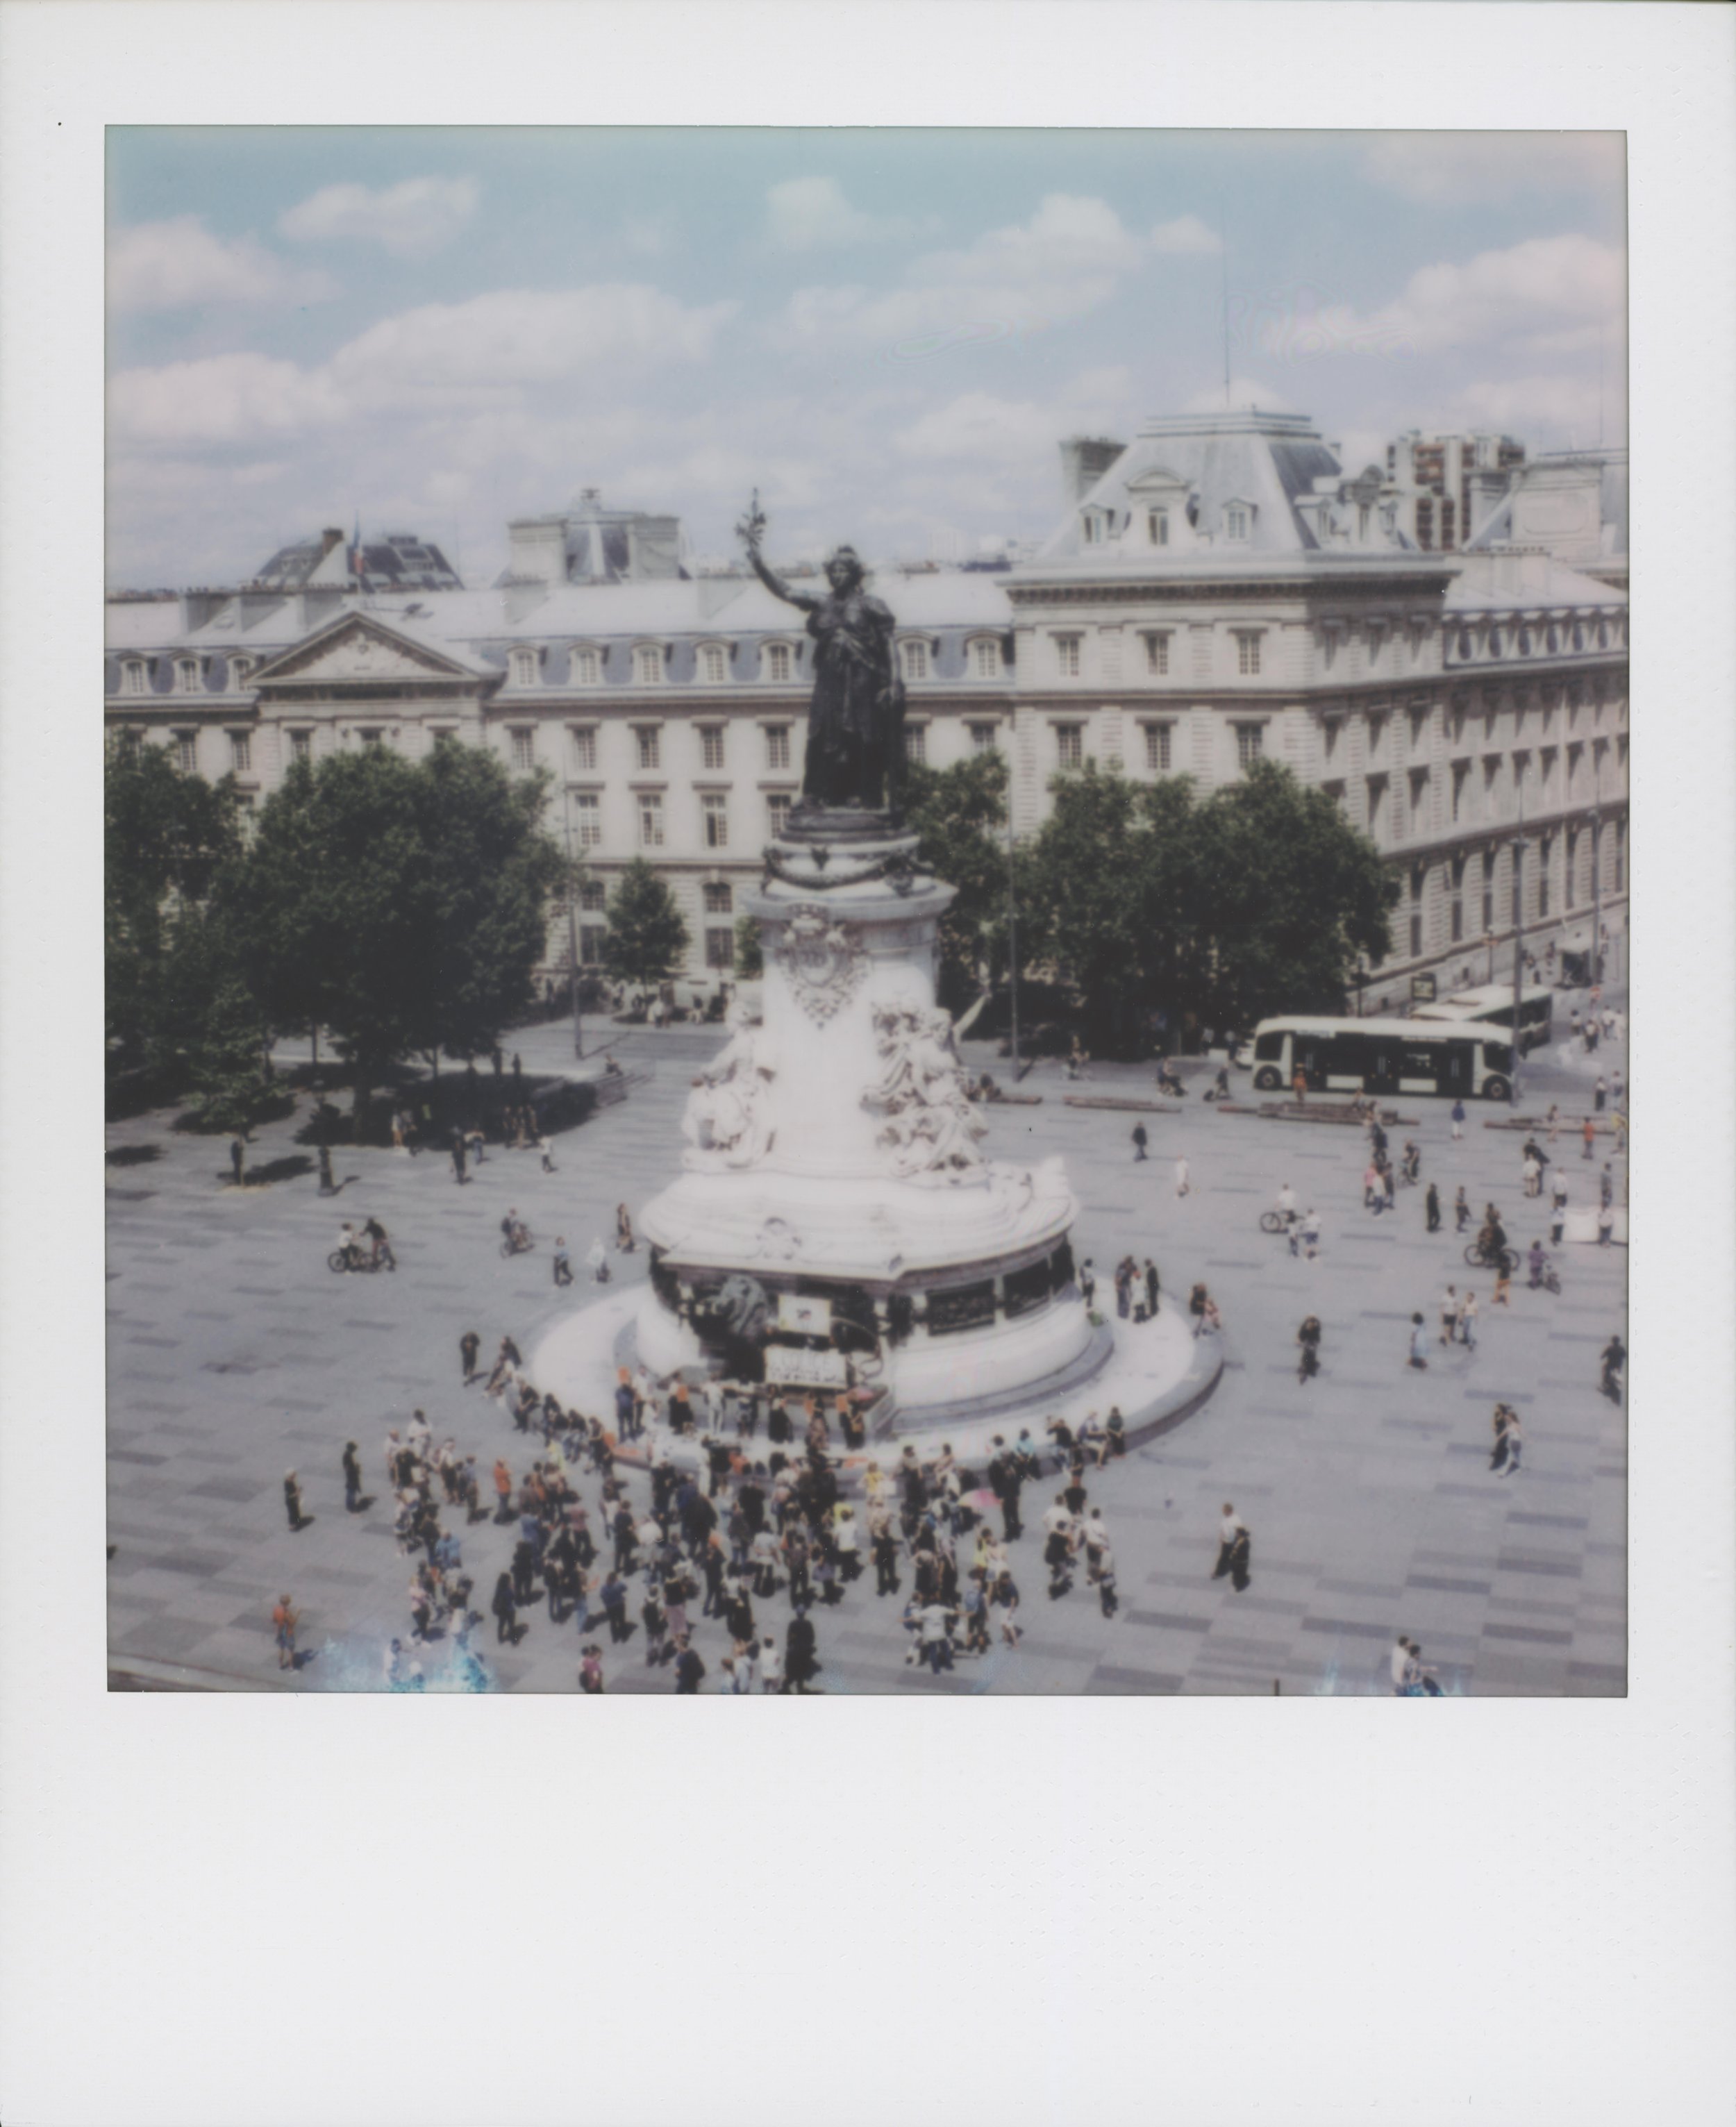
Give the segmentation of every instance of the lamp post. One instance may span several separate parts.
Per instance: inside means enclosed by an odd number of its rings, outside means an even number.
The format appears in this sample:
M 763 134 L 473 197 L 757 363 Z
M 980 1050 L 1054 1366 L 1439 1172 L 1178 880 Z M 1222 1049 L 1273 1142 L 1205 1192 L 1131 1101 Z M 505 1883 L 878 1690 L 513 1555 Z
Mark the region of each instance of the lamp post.
M 1594 748 L 1594 802 L 1590 817 L 1592 841 L 1592 889 L 1593 917 L 1590 969 L 1593 985 L 1602 980 L 1601 905 L 1601 758 Z
M 1492 984 L 1493 978 L 1494 954 L 1497 941 L 1495 932 L 1492 930 L 1486 932 L 1484 941 L 1488 955 L 1488 962 L 1486 981 Z
M 1011 778 L 1010 769 L 1007 796 L 1007 893 L 1010 1005 L 1010 1050 L 1013 1084 L 1016 1087 L 1019 1078 L 1018 997 L 1017 920 L 1014 828 Z
M 1513 964 L 1513 995 L 1509 1100 L 1510 1107 L 1516 1111 L 1520 1097 L 1521 1016 L 1524 931 L 1522 862 L 1526 846 L 1523 832 L 1523 769 L 1517 774 L 1518 829 L 1512 843 L 1512 894 L 1514 933 Z
M 568 920 L 570 992 L 575 1060 L 583 1059 L 579 983 L 578 926 L 576 921 L 577 881 L 573 874 L 572 826 L 570 811 L 570 787 L 563 789 L 563 819 L 565 850 L 569 869 L 566 896 Z

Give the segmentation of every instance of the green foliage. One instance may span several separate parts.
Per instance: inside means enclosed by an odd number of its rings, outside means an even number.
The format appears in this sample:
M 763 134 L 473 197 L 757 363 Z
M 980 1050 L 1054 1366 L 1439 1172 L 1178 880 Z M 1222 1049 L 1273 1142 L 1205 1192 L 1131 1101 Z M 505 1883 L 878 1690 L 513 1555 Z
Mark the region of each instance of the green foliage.
M 1400 889 L 1372 841 L 1346 822 L 1332 798 L 1299 782 L 1290 770 L 1272 761 L 1254 764 L 1244 779 L 1216 793 L 1196 815 L 1195 859 L 1202 934 L 1210 965 L 1205 1007 L 1218 1019 L 1246 1026 L 1259 1016 L 1289 1011 L 1340 1010 L 1351 968 L 1359 950 L 1378 960 L 1391 949 L 1387 916 Z
M 358 1107 L 386 1066 L 409 1051 L 470 1056 L 485 1051 L 530 1001 L 532 969 L 543 953 L 548 899 L 567 877 L 566 860 L 541 827 L 546 779 L 511 781 L 500 764 L 485 751 L 442 741 L 428 760 L 414 764 L 381 747 L 329 756 L 315 769 L 298 763 L 264 807 L 235 894 L 235 913 L 249 984 L 273 1026 L 326 1026 L 355 1068 Z
M 221 976 L 208 997 L 193 1054 L 193 1081 L 199 1099 L 199 1120 L 203 1127 L 247 1133 L 280 1098 L 267 1082 L 263 1070 L 263 1021 L 256 1002 L 239 977 L 232 972 Z
M 652 984 L 674 974 L 684 963 L 689 934 L 671 892 L 645 859 L 634 859 L 623 872 L 608 909 L 608 925 L 603 946 L 603 968 L 612 980 L 629 984 Z
M 940 770 L 913 762 L 906 770 L 905 808 L 908 825 L 920 835 L 918 862 L 957 888 L 957 897 L 939 924 L 940 963 L 938 987 L 942 1002 L 955 1012 L 1005 975 L 1007 955 L 1008 863 L 1005 842 L 1009 775 L 1005 759 L 991 750 Z
M 198 921 L 241 847 L 239 808 L 232 778 L 215 785 L 181 772 L 165 748 L 150 744 L 130 750 L 113 741 L 105 760 L 105 941 L 106 1028 L 111 1064 L 122 1068 L 172 1068 L 184 1047 L 185 1028 L 177 1007 L 194 976 L 192 949 L 202 945 Z
M 1243 779 L 1199 803 L 1183 777 L 1141 785 L 1092 764 L 1053 783 L 1054 810 L 1031 849 L 1028 881 L 1021 888 L 1031 955 L 1043 955 L 1069 989 L 1095 1044 L 1109 1050 L 1142 1045 L 1152 1015 L 1166 1009 L 1173 1019 L 1190 1011 L 1220 1026 L 1290 1010 L 1340 1009 L 1350 967 L 1359 950 L 1378 957 L 1390 948 L 1385 915 L 1399 891 L 1372 842 L 1347 825 L 1332 800 L 1276 763 L 1260 762 Z
M 758 921 L 752 915 L 745 913 L 738 917 L 735 928 L 735 972 L 739 980 L 748 981 L 761 979 L 764 972 L 762 936 Z

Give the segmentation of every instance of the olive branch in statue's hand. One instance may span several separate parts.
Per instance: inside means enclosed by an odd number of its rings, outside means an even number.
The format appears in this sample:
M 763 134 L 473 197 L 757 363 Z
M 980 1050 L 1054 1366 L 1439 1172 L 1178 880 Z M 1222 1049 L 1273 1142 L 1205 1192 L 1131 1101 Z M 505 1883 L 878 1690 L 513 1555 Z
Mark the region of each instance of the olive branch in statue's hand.
M 760 546 L 767 523 L 766 516 L 760 507 L 757 488 L 753 493 L 749 511 L 736 527 L 736 534 L 751 552 L 757 552 Z

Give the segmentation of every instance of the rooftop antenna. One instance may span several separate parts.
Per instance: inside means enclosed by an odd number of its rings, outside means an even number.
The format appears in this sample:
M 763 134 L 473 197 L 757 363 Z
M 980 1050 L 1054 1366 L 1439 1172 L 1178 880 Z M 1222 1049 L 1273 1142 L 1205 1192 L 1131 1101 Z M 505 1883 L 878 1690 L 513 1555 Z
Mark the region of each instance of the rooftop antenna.
M 1227 220 L 1223 201 L 1220 198 L 1220 282 L 1224 401 L 1226 411 L 1231 410 L 1230 343 L 1227 310 Z
M 1605 345 L 1605 328 L 1601 321 L 1599 334 L 1598 400 L 1597 446 L 1601 452 L 1604 443 Z

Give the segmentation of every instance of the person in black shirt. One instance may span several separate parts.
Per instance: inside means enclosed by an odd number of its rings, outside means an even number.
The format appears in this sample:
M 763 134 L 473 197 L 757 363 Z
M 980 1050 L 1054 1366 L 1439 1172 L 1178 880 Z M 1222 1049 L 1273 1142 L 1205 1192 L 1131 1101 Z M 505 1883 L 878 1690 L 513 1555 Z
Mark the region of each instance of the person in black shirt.
M 352 1513 L 361 1510 L 364 1504 L 362 1476 L 356 1443 L 352 1441 L 346 1442 L 342 1458 L 342 1466 L 345 1486 L 346 1511 Z

